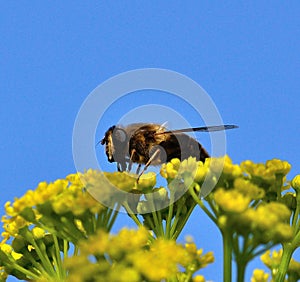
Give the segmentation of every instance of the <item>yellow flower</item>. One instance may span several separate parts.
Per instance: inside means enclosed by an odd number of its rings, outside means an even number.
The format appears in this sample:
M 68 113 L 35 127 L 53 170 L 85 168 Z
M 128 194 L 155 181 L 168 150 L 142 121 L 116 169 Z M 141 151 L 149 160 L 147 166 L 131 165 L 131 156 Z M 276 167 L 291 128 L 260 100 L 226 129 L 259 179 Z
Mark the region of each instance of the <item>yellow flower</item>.
M 114 271 L 110 271 L 107 277 L 106 281 L 111 281 L 126 282 L 130 281 L 131 282 L 138 282 L 142 281 L 140 273 L 135 269 L 130 266 L 126 266 L 121 264 L 116 264 L 113 270 Z M 104 281 L 103 278 L 104 277 L 99 278 L 102 279 L 99 281 Z
M 136 181 L 134 186 L 133 191 L 138 191 L 141 193 L 146 192 L 150 190 L 155 186 L 156 182 L 156 175 L 154 172 L 150 172 L 146 174 L 143 174 L 140 178 L 138 184 Z
M 147 244 L 149 237 L 149 231 L 145 228 L 140 228 L 137 230 L 135 230 L 124 228 L 118 233 L 118 236 L 114 236 L 110 238 L 111 247 L 110 251 L 114 251 L 119 252 L 119 250 L 129 250 L 127 251 L 138 249 Z
M 269 169 L 267 169 L 265 165 L 261 163 L 253 163 L 252 161 L 248 160 L 243 162 L 242 162 L 240 166 L 241 167 L 243 171 L 245 171 L 248 175 L 261 178 L 268 182 L 271 182 L 275 180 L 275 176 L 273 172 Z
M 44 238 L 44 237 L 46 233 L 44 229 L 38 227 L 34 227 L 32 230 L 32 233 L 35 240 L 41 239 Z
M 275 269 L 278 268 L 279 264 L 280 264 L 283 251 L 281 248 L 280 250 L 276 251 L 277 250 L 272 251 L 272 254 L 270 250 L 267 250 L 260 258 L 263 263 L 269 268 L 271 269 Z
M 294 236 L 294 234 L 293 230 L 289 224 L 285 223 L 283 223 L 279 222 L 279 224 L 278 222 L 274 228 L 273 233 L 274 234 L 273 237 L 274 237 L 273 240 L 279 242 L 287 242 L 291 240 Z
M 0 281 L 6 281 L 8 275 L 5 271 L 5 268 L 2 266 L 0 266 Z
M 185 179 L 185 177 L 190 177 L 194 178 L 196 171 L 197 171 L 198 163 L 194 157 L 188 157 L 190 158 L 183 160 L 181 163 L 180 160 L 176 158 L 171 160 L 171 161 L 166 164 L 163 164 L 160 171 L 162 177 L 171 180 L 176 178 L 180 178 Z
M 23 257 L 23 254 L 18 253 L 14 251 L 13 250 L 11 254 L 14 260 L 18 260 Z
M 291 166 L 288 162 L 279 160 L 278 159 L 274 159 L 266 162 L 266 164 L 258 163 L 256 164 L 249 160 L 242 162 L 241 165 L 242 170 L 252 177 L 262 179 L 267 182 L 271 183 L 275 181 L 277 175 L 281 175 L 284 177 L 290 170 Z
M 214 262 L 214 259 L 213 252 L 209 252 L 203 255 L 203 249 L 197 249 L 196 244 L 193 242 L 189 242 L 185 244 L 185 248 L 188 254 L 191 256 L 192 260 L 192 265 L 191 263 L 186 267 L 190 268 L 191 267 L 195 269 L 191 270 L 194 272 L 201 268 L 203 268 L 207 266 L 209 264 Z
M 278 220 L 284 222 L 288 221 L 291 215 L 291 211 L 283 204 L 278 202 L 271 202 L 264 205 L 259 206 L 258 211 L 260 208 L 264 208 L 265 209 L 266 217 L 268 217 L 268 214 L 274 214 L 277 216 Z
M 170 162 L 173 166 L 174 169 L 178 171 L 181 163 L 179 159 L 177 158 L 175 158 L 170 161 Z
M 277 251 L 275 249 L 271 254 L 271 251 L 269 250 L 267 251 L 260 257 L 263 263 L 271 270 L 277 270 L 281 262 L 281 259 L 283 254 L 283 250 L 281 249 Z M 295 277 L 296 275 L 299 280 L 300 276 L 300 263 L 291 258 L 291 260 L 288 269 L 288 274 L 294 274 Z
M 8 234 L 15 237 L 18 235 L 19 229 L 29 224 L 25 219 L 20 216 L 16 216 L 9 218 L 8 218 L 5 216 L 3 216 L 2 219 L 3 225 L 3 229 L 4 229 L 6 233 L 5 237 L 9 236 L 6 234 Z
M 194 174 L 197 168 L 197 162 L 195 157 L 189 157 L 189 158 L 182 161 L 179 168 L 179 173 L 189 173 Z
M 260 240 L 264 241 L 271 240 L 277 242 L 283 242 L 289 240 L 293 237 L 293 231 L 291 227 L 286 223 L 290 216 L 290 210 L 283 204 L 275 202 L 260 205 L 254 213 L 251 226 L 253 231 L 257 230 L 264 233 L 261 233 Z
M 197 164 L 198 164 L 196 172 L 194 179 L 195 182 L 199 183 L 203 182 L 205 178 L 209 171 L 209 167 L 208 166 L 203 164 L 203 163 L 199 161 Z
M 178 170 L 175 169 L 172 163 L 167 163 L 166 165 L 162 167 L 161 172 L 162 170 L 162 175 L 165 175 L 165 178 L 169 178 L 172 179 L 176 178 L 177 174 L 178 174 Z M 163 173 L 164 172 L 166 173 Z
M 204 166 L 208 167 L 212 173 L 216 173 L 218 174 L 222 172 L 224 174 L 228 177 L 237 177 L 241 175 L 242 173 L 242 171 L 239 165 L 233 164 L 231 158 L 230 160 L 229 156 L 225 155 L 224 157 L 214 158 L 207 158 L 205 161 Z
M 211 253 L 202 255 L 202 250 L 197 250 L 195 246 L 190 243 L 188 250 L 182 246 L 177 244 L 174 240 L 167 240 L 160 238 L 153 241 L 149 239 L 149 232 L 144 227 L 137 230 L 122 229 L 117 235 L 110 235 L 103 231 L 94 236 L 90 236 L 87 240 L 82 241 L 79 245 L 80 249 L 80 255 L 71 258 L 66 261 L 66 267 L 69 272 L 68 281 L 88 281 L 92 279 L 103 281 L 132 281 L 137 282 L 142 280 L 149 281 L 160 281 L 164 280 L 175 279 L 181 275 L 179 267 L 190 268 L 190 265 L 196 262 L 196 266 L 204 267 L 208 263 L 212 261 L 213 257 Z M 90 259 L 94 256 L 98 257 L 96 260 Z
M 7 244 L 1 244 L 0 246 L 0 250 L 6 253 L 11 254 L 11 253 L 13 250 L 11 245 Z
M 92 191 L 93 195 L 99 193 L 99 197 L 102 199 L 109 198 L 115 190 L 116 188 L 122 191 L 129 192 L 133 190 L 136 185 L 136 175 L 131 174 L 126 172 L 112 172 L 114 173 L 106 172 L 102 172 L 95 170 L 89 169 L 88 171 L 81 175 L 81 179 L 85 186 L 88 191 Z M 152 178 L 148 176 L 151 183 L 154 182 Z M 145 179 L 147 178 L 147 174 L 142 177 Z
M 277 159 L 273 159 L 266 162 L 266 168 L 270 170 L 275 174 L 284 174 L 284 175 L 288 174 L 291 168 L 291 166 L 288 162 Z
M 296 176 L 292 179 L 291 183 L 291 185 L 296 191 L 300 191 L 300 174 Z
M 34 201 L 32 202 L 30 206 L 32 206 L 36 204 L 40 204 L 44 203 L 48 200 L 54 199 L 57 195 L 63 192 L 68 186 L 68 181 L 64 179 L 59 179 L 47 185 L 47 183 L 40 183 L 37 188 L 34 192 L 33 196 Z
M 223 173 L 228 175 L 232 175 L 233 178 L 238 177 L 242 175 L 242 171 L 239 165 L 235 164 L 233 164 L 231 159 L 226 155 L 224 158 L 224 162 Z
M 9 201 L 7 202 L 6 202 L 4 206 L 6 214 L 10 216 L 14 216 L 17 215 L 17 214 L 14 209 L 11 205 L 11 202 Z
M 244 211 L 248 208 L 251 198 L 246 196 L 235 190 L 229 190 L 227 191 L 221 188 L 214 192 L 214 198 L 216 202 L 222 209 L 223 210 L 227 212 L 240 213 Z
M 186 243 L 185 246 L 186 250 L 191 254 L 195 255 L 197 252 L 197 248 L 195 244 L 196 243 Z
M 253 275 L 251 279 L 251 282 L 268 282 L 269 276 L 269 274 L 264 272 L 264 271 L 259 269 L 255 269 L 253 272 Z
M 151 246 L 150 251 L 147 252 L 141 251 L 131 257 L 132 262 L 135 268 L 145 276 L 147 280 L 154 281 L 160 281 L 164 279 L 174 277 L 178 271 L 178 264 L 184 265 L 187 264 L 190 259 L 187 255 L 183 247 L 179 245 L 177 245 L 175 241 L 167 241 L 163 239 L 156 239 Z
M 248 196 L 252 199 L 254 200 L 261 199 L 265 196 L 265 190 L 250 182 L 250 181 L 240 177 L 239 177 L 234 180 L 234 188 L 241 193 L 246 196 Z
M 205 276 L 200 275 L 196 275 L 195 278 L 194 276 L 192 281 L 195 282 L 205 282 L 206 281 L 204 277 Z
M 129 175 L 131 174 L 124 172 L 105 173 L 107 172 L 104 173 L 105 176 L 112 185 L 123 191 L 128 192 L 132 190 L 135 186 L 136 184 L 136 180 L 135 175 Z

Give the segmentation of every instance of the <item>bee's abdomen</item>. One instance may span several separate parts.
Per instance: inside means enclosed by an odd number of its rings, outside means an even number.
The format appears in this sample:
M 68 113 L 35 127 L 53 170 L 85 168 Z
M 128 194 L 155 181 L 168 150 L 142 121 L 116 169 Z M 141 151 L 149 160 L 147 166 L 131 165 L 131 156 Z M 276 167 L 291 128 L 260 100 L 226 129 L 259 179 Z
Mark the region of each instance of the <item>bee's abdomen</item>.
M 206 150 L 202 147 L 200 143 L 198 142 L 193 138 L 185 134 L 170 134 L 166 141 L 163 141 L 159 144 L 165 149 L 167 157 L 167 162 L 174 158 L 177 158 L 181 160 L 187 159 L 189 156 L 194 157 L 198 160 L 204 162 L 206 158 L 210 157 Z

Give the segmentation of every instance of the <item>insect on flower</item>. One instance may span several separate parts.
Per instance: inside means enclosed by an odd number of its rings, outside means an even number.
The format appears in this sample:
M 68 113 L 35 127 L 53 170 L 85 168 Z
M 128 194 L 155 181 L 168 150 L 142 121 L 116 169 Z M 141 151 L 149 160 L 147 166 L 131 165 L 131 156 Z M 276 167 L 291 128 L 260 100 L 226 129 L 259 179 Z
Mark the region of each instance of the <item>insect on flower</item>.
M 138 174 L 137 182 L 140 177 L 150 165 L 159 165 L 169 161 L 174 158 L 178 158 L 182 160 L 186 159 L 191 156 L 203 162 L 210 156 L 198 141 L 185 133 L 197 131 L 200 132 L 211 132 L 236 128 L 239 126 L 233 125 L 205 126 L 201 127 L 187 128 L 176 130 L 167 130 L 164 125 L 149 123 L 134 123 L 125 127 L 118 125 L 114 125 L 107 130 L 104 137 L 100 142 L 105 148 L 106 153 L 109 163 L 116 162 L 118 171 L 130 171 L 134 162 L 138 164 L 136 173 Z M 142 163 L 145 165 L 140 173 Z

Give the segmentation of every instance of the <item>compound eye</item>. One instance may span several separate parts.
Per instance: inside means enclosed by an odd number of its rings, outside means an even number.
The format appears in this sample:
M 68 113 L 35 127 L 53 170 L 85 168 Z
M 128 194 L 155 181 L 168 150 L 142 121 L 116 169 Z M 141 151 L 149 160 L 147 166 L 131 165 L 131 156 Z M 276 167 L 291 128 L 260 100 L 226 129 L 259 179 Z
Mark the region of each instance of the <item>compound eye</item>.
M 113 141 L 116 142 L 123 143 L 127 141 L 127 136 L 126 132 L 122 129 L 120 128 L 115 128 L 113 132 Z

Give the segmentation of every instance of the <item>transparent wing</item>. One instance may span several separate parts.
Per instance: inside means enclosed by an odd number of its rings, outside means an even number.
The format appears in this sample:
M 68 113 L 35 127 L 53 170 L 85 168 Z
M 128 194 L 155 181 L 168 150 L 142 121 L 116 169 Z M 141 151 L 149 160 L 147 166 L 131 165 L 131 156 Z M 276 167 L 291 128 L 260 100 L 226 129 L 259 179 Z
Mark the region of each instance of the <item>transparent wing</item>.
M 217 126 L 206 126 L 190 128 L 186 128 L 177 130 L 173 130 L 161 132 L 157 132 L 156 135 L 173 133 L 195 132 L 193 131 L 202 132 L 210 132 L 226 130 L 231 129 L 238 128 L 238 126 L 234 125 L 219 125 Z

